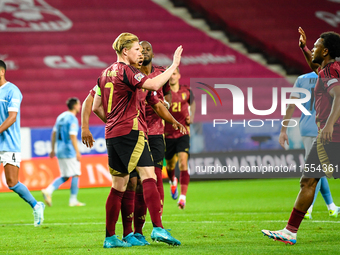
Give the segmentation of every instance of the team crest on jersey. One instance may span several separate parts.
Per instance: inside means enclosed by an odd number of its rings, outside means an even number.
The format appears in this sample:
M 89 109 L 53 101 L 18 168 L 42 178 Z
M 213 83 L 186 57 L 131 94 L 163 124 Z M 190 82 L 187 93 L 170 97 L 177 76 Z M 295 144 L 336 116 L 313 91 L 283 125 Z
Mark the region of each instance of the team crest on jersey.
M 135 75 L 134 77 L 139 83 L 142 79 L 142 78 L 146 77 L 141 73 L 139 73 Z
M 182 99 L 185 100 L 187 99 L 187 94 L 186 93 L 182 93 Z
M 330 86 L 334 83 L 338 82 L 339 81 L 335 78 L 333 79 L 332 79 L 327 82 L 327 86 L 329 87 Z
M 20 32 L 43 31 L 62 31 L 70 29 L 72 26 L 72 21 L 63 14 L 58 10 L 52 7 L 42 0 L 0 0 L 0 32 Z

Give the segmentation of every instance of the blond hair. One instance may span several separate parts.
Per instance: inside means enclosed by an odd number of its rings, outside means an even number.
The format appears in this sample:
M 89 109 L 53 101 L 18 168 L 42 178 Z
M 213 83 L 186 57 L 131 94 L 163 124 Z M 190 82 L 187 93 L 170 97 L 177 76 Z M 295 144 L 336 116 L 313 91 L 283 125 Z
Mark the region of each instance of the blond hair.
M 126 33 L 121 33 L 115 40 L 112 46 L 116 53 L 120 55 L 122 52 L 124 48 L 131 49 L 133 43 L 135 42 L 139 42 L 139 40 L 137 36 L 133 34 L 125 32 Z

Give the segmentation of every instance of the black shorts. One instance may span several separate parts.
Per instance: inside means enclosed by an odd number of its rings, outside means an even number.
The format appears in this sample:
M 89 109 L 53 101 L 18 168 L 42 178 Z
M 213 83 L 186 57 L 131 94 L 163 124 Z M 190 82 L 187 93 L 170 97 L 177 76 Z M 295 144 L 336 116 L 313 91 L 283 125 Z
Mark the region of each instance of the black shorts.
M 163 135 L 149 135 L 148 138 L 148 140 L 152 155 L 154 162 L 154 166 L 162 169 L 163 167 L 163 161 L 165 153 L 165 144 Z
M 138 173 L 135 168 L 131 173 L 130 171 L 130 178 L 137 177 L 139 177 Z
M 185 135 L 178 138 L 172 139 L 165 139 L 166 144 L 165 157 L 168 160 L 172 159 L 174 155 L 180 152 L 185 152 L 189 154 L 190 143 L 190 139 L 189 135 Z
M 302 165 L 303 171 L 303 177 L 312 178 L 320 178 L 324 176 L 338 178 L 340 177 L 339 169 L 340 161 L 340 142 L 332 142 L 328 144 L 324 145 L 321 142 L 319 136 L 314 142 L 311 149 L 306 161 L 304 168 Z
M 143 131 L 133 130 L 127 135 L 106 139 L 107 150 L 108 154 L 108 162 L 109 168 L 111 175 L 116 176 L 125 175 L 130 173 L 138 166 L 152 166 L 154 165 L 152 157 L 148 143 Z

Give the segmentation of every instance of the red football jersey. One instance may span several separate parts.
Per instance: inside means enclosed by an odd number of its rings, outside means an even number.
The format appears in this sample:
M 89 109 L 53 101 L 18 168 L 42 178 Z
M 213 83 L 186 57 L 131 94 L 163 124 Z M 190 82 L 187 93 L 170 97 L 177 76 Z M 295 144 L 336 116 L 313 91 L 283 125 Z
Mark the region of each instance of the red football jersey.
M 139 108 L 139 95 L 140 89 L 144 83 L 148 78 L 137 69 L 131 66 L 121 62 L 114 62 L 111 66 L 104 70 L 98 80 L 98 85 L 101 90 L 101 97 L 104 110 L 106 113 L 107 121 L 105 129 L 105 139 L 112 138 L 129 134 L 131 130 L 143 130 L 138 120 Z
M 323 128 L 330 114 L 332 106 L 333 100 L 329 93 L 332 88 L 340 85 L 340 66 L 339 62 L 334 62 L 327 64 L 324 68 L 319 71 L 319 76 L 314 90 L 315 96 L 316 123 L 320 122 L 319 130 Z M 332 138 L 332 142 L 340 142 L 340 117 L 334 125 L 333 133 Z
M 176 120 L 180 123 L 187 128 L 187 133 L 190 134 L 190 130 L 189 125 L 186 124 L 186 119 L 189 115 L 189 110 L 190 100 L 193 101 L 194 99 L 193 95 L 190 89 L 186 86 L 180 85 L 179 90 L 176 92 L 172 91 L 172 102 L 169 111 Z M 170 123 L 165 123 L 165 137 L 168 138 L 178 138 L 182 136 L 184 135 L 178 130 L 175 130 Z
M 139 96 L 139 108 L 140 112 L 138 116 L 138 119 L 140 124 L 142 128 L 141 130 L 145 132 L 144 133 L 149 135 L 149 131 L 150 129 L 146 121 L 147 117 L 146 112 L 146 107 L 148 106 L 152 109 L 151 105 L 154 105 L 158 103 L 159 101 L 158 97 L 153 96 L 153 92 L 155 91 L 151 91 L 144 89 L 140 89 Z
M 157 114 L 153 109 L 150 104 L 146 104 L 146 121 L 148 128 L 148 135 L 157 135 L 164 134 L 164 128 L 163 121 Z M 150 91 L 148 96 L 151 98 L 153 97 L 157 97 L 161 100 L 164 101 L 164 95 L 168 94 L 170 91 L 170 86 L 168 82 L 162 87 L 156 91 Z M 162 67 L 158 66 L 152 66 L 151 74 L 147 77 L 151 78 L 155 77 L 165 71 L 166 70 Z

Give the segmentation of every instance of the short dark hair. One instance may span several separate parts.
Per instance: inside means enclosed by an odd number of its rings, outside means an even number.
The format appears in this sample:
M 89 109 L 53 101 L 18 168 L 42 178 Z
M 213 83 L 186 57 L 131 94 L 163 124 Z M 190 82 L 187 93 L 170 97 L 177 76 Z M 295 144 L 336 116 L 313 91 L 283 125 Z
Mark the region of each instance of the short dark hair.
M 340 35 L 337 33 L 331 31 L 329 32 L 325 32 L 320 35 L 320 38 L 322 38 L 324 47 L 328 49 L 329 54 L 333 60 L 334 59 L 337 57 L 340 57 Z
M 4 61 L 2 60 L 0 60 L 0 68 L 3 68 L 6 72 L 6 65 Z
M 75 104 L 78 104 L 76 103 L 80 100 L 78 98 L 74 97 L 70 98 L 68 98 L 66 102 L 66 104 L 69 110 L 72 110 Z

